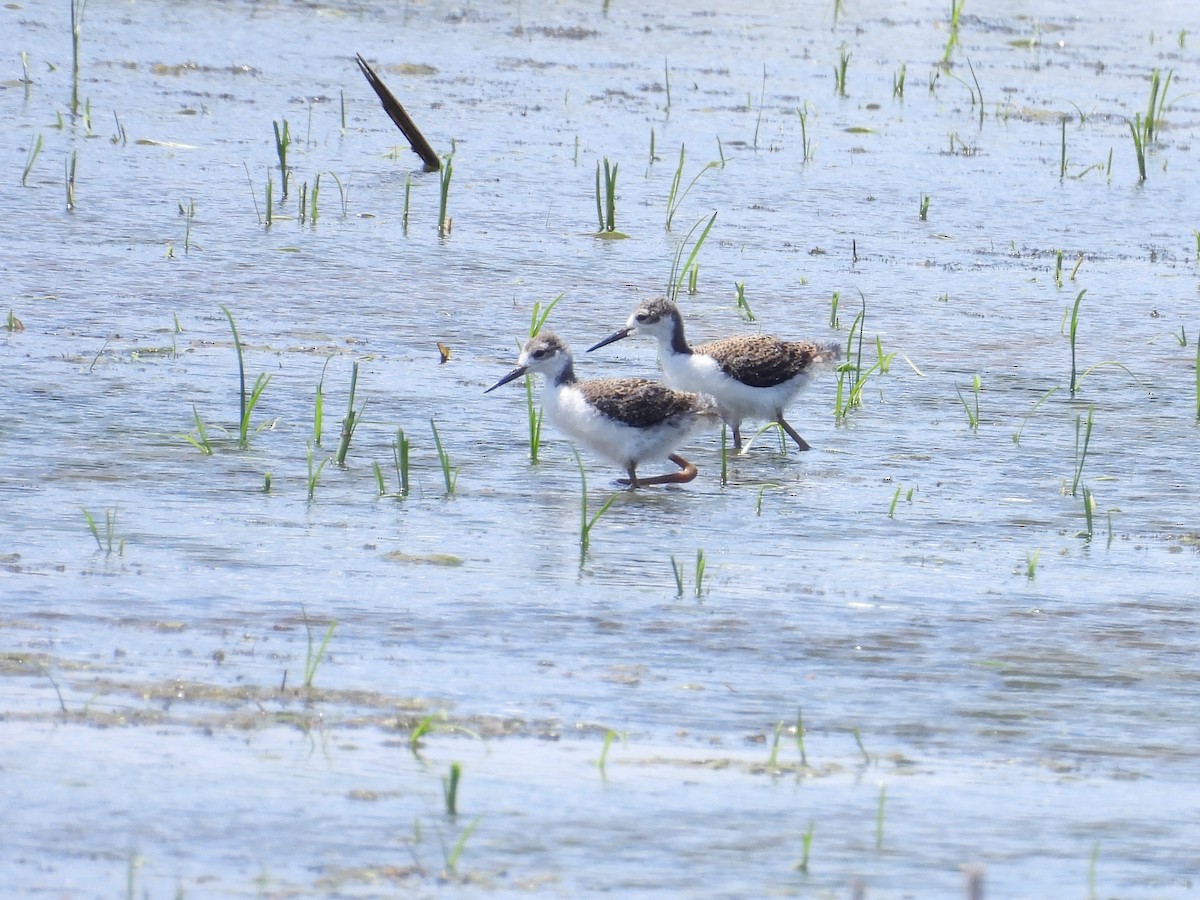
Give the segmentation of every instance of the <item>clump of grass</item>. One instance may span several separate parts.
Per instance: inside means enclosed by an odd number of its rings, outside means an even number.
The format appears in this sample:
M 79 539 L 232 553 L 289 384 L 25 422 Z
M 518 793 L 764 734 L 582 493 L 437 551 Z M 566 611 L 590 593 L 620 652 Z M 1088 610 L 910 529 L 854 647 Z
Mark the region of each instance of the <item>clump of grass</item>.
M 457 815 L 458 811 L 457 796 L 462 770 L 461 764 L 452 762 L 447 776 L 442 778 L 446 815 L 453 817 Z
M 595 236 L 612 239 L 622 239 L 628 236 L 616 230 L 615 220 L 616 188 L 619 164 L 609 162 L 608 157 L 603 158 L 603 183 L 601 176 L 601 162 L 597 161 L 595 181 L 595 195 L 599 229 Z
M 580 454 L 573 447 L 573 450 L 581 478 L 581 499 L 580 503 L 581 515 L 580 535 L 579 540 L 581 556 L 581 562 L 590 545 L 591 532 L 599 520 L 609 509 L 616 500 L 618 495 L 614 493 L 604 502 L 594 515 L 589 517 L 589 509 L 587 488 L 586 473 Z
M 919 206 L 919 221 L 927 221 L 927 218 L 931 200 L 930 195 L 922 195 L 922 196 Z
M 344 467 L 346 457 L 352 437 L 366 405 L 366 401 L 356 412 L 354 406 L 359 367 L 358 361 L 353 362 L 349 394 L 347 412 L 342 422 L 342 426 L 336 458 L 336 462 L 339 467 Z
M 288 195 L 289 177 L 290 171 L 287 162 L 287 155 L 292 139 L 288 122 L 285 117 L 282 121 L 282 129 L 279 122 L 273 122 L 273 126 L 278 165 L 281 176 L 281 198 L 286 199 Z
M 837 390 L 835 398 L 835 418 L 843 422 L 850 410 L 861 405 L 863 390 L 870 375 L 887 373 L 895 353 L 884 354 L 881 339 L 876 337 L 877 360 L 864 370 L 863 363 L 863 330 L 866 314 L 865 296 L 863 296 L 861 310 L 852 324 L 847 339 L 846 361 L 837 367 Z
M 453 172 L 452 154 L 446 156 L 439 175 L 440 193 L 438 223 L 438 234 L 442 237 L 448 236 L 452 228 L 452 219 L 447 217 L 448 196 Z
M 844 44 L 840 49 L 839 62 L 834 68 L 835 82 L 835 90 L 838 96 L 846 97 L 846 79 L 848 64 L 852 54 Z
M 704 173 L 711 169 L 720 167 L 720 163 L 716 161 L 711 161 L 704 165 L 684 189 L 680 192 L 682 182 L 686 153 L 685 145 L 681 143 L 679 161 L 672 180 L 667 199 L 666 230 L 670 232 L 674 217 L 683 201 Z M 603 219 L 600 225 L 603 231 L 604 225 Z M 615 181 L 615 165 L 613 175 Z
M 977 430 L 979 425 L 979 398 L 981 387 L 981 379 L 979 375 L 975 374 L 972 381 L 972 390 L 974 402 L 973 407 L 963 395 L 961 389 L 957 384 L 955 385 L 959 400 L 963 406 L 967 416 L 969 425 L 972 430 Z
M 430 422 L 440 466 L 442 471 L 445 487 L 445 496 L 451 496 L 455 494 L 457 480 L 459 473 L 459 469 L 451 465 L 450 455 L 443 445 L 434 419 L 431 417 Z
M 1144 131 L 1145 143 L 1149 145 L 1155 141 L 1166 104 L 1166 95 L 1173 76 L 1173 69 L 1167 72 L 1164 80 L 1161 75 L 1160 70 L 1156 68 L 1151 73 L 1151 88 L 1147 111 L 1144 122 Z
M 319 645 L 314 648 L 314 638 L 310 622 L 305 607 L 301 604 L 302 614 L 307 636 L 307 643 L 303 685 L 306 689 L 311 688 L 318 669 L 324 657 L 337 625 L 336 620 L 331 620 Z
M 43 136 L 39 133 L 31 145 L 23 171 L 20 182 L 22 186 L 26 186 L 28 177 L 43 147 Z
M 225 305 L 221 305 L 221 309 L 229 322 L 233 335 L 238 361 L 240 389 L 239 393 L 240 407 L 238 447 L 245 450 L 249 447 L 251 434 L 249 429 L 252 413 L 271 377 L 263 372 L 258 375 L 251 391 L 247 394 L 245 376 L 243 346 L 232 314 Z
M 903 100 L 906 78 L 906 64 L 902 64 L 900 68 L 893 76 L 893 97 L 897 99 Z
M 116 551 L 119 557 L 123 555 L 125 543 L 124 539 L 117 540 L 116 533 L 117 510 L 114 508 L 105 510 L 105 519 L 103 535 L 95 519 L 85 506 L 82 511 L 90 532 L 96 541 L 99 550 L 110 556 Z
M 1081 302 L 1087 290 L 1083 289 L 1078 292 L 1073 305 L 1070 316 L 1068 336 L 1070 345 L 1071 357 L 1071 366 L 1069 390 L 1073 397 L 1076 393 L 1079 379 L 1077 375 L 1076 352 L 1076 346 L 1077 332 Z
M 1027 579 L 1032 580 L 1036 577 L 1036 571 L 1038 566 L 1040 554 L 1040 550 L 1035 550 L 1031 553 L 1027 551 L 1026 556 L 1026 567 L 1025 572 Z

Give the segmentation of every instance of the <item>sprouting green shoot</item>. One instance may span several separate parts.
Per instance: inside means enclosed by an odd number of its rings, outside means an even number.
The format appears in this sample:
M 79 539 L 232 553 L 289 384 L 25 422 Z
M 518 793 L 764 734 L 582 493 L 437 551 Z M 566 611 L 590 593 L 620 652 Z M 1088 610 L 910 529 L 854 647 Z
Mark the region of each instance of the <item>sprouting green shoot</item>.
M 315 177 L 310 199 L 309 216 L 309 222 L 311 226 L 315 226 L 317 222 L 319 212 L 318 207 L 318 199 L 320 184 L 321 173 L 318 173 Z
M 288 195 L 289 179 L 289 170 L 287 162 L 288 150 L 292 142 L 288 120 L 282 119 L 282 129 L 279 122 L 273 122 L 273 126 L 278 164 L 281 175 L 281 199 L 286 199 Z
M 1093 418 L 1094 406 L 1089 406 L 1086 421 L 1081 414 L 1077 414 L 1075 430 L 1075 460 L 1074 473 L 1071 490 L 1071 495 L 1076 497 L 1089 447 L 1093 426 Z
M 420 721 L 413 730 L 409 738 L 409 748 L 412 753 L 419 756 L 422 738 L 433 731 L 436 724 L 446 719 L 446 712 L 438 711 L 427 716 Z
M 753 147 L 756 152 L 758 149 L 758 142 L 760 129 L 762 120 L 763 108 L 765 100 L 765 93 L 767 77 L 767 69 L 764 62 L 762 87 L 753 141 Z
M 864 759 L 864 765 L 870 765 L 872 760 L 865 747 L 858 727 L 852 728 L 852 733 L 855 739 L 858 748 Z
M 343 420 L 338 450 L 336 456 L 336 462 L 338 466 L 344 466 L 346 457 L 352 437 L 366 405 L 365 401 L 356 413 L 354 406 L 359 367 L 359 362 L 354 360 L 350 385 L 347 412 Z
M 1056 258 L 1054 278 L 1056 287 L 1062 288 L 1063 279 L 1062 275 L 1063 267 L 1063 250 L 1056 250 Z
M 903 100 L 906 77 L 906 64 L 902 64 L 900 68 L 893 76 L 893 97 L 898 99 Z
M 76 197 L 75 193 L 77 158 L 77 152 L 73 150 L 70 157 L 65 162 L 65 171 L 64 180 L 66 196 L 66 210 L 72 213 L 76 207 Z
M 1040 554 L 1040 550 L 1035 550 L 1031 553 L 1027 551 L 1026 556 L 1026 576 L 1029 580 L 1033 580 L 1036 576 L 1036 571 L 1038 566 Z
M 1052 395 L 1058 390 L 1058 386 L 1046 392 L 1034 405 L 1029 412 L 1024 418 L 1021 425 L 1017 431 L 1013 433 L 1012 438 L 1015 445 L 1019 445 L 1022 433 L 1025 426 L 1040 406 Z
M 452 817 L 457 815 L 457 795 L 462 769 L 461 765 L 456 762 L 452 762 L 447 776 L 442 779 L 445 804 L 447 815 Z
M 795 732 L 796 734 L 796 742 L 800 757 L 800 763 L 802 767 L 807 768 L 808 766 L 805 745 L 803 716 L 802 709 L 798 707 Z
M 440 183 L 440 194 L 438 224 L 438 234 L 442 237 L 448 236 L 452 227 L 452 220 L 447 217 L 448 196 L 453 172 L 453 154 L 446 156 L 439 175 Z
M 72 34 L 72 73 L 71 112 L 73 116 L 77 114 L 79 103 L 79 87 L 80 65 L 79 54 L 83 14 L 86 4 L 86 0 L 71 0 L 70 7 Z
M 30 148 L 22 174 L 21 181 L 21 186 L 26 186 L 27 179 L 43 147 L 43 136 L 39 133 L 36 137 Z
M 841 327 L 838 317 L 838 308 L 840 301 L 840 292 L 834 291 L 831 296 L 829 324 L 831 328 L 837 329 Z
M 745 282 L 735 282 L 735 296 L 737 309 L 745 319 L 749 322 L 755 321 L 755 316 L 745 296 Z
M 672 553 L 670 560 L 677 591 L 676 594 L 677 597 L 682 597 L 684 590 L 684 583 L 682 566 L 678 562 Z
M 1066 137 L 1066 128 L 1069 116 L 1064 115 L 1060 117 L 1061 134 L 1060 149 L 1060 181 L 1065 179 L 1067 166 Z
M 329 463 L 329 456 L 324 457 L 319 464 L 314 467 L 314 459 L 313 446 L 311 441 L 306 441 L 307 479 L 306 478 L 307 492 L 307 499 L 312 502 L 315 498 L 315 492 L 324 467 Z
M 269 172 L 265 190 L 265 211 L 264 222 L 267 228 L 272 226 L 274 217 L 273 212 L 273 181 Z
M 952 54 L 959 41 L 959 33 L 962 11 L 966 0 L 951 0 L 951 7 L 949 25 L 949 33 L 943 54 L 942 65 L 948 65 Z
M 398 429 L 396 439 L 393 445 L 393 461 L 399 484 L 399 497 L 404 498 L 408 497 L 410 492 L 409 469 L 410 443 L 402 429 Z
M 302 614 L 307 636 L 307 645 L 303 687 L 311 688 L 317 671 L 324 657 L 336 627 L 336 620 L 331 620 L 319 645 L 315 646 L 314 638 L 310 622 L 305 608 L 302 603 Z
M 320 378 L 315 392 L 313 422 L 313 441 L 317 448 L 321 446 L 323 431 L 323 411 L 325 394 L 323 388 L 325 374 L 329 364 L 334 357 L 330 356 L 326 360 L 323 366 Z
M 605 734 L 601 751 L 596 763 L 603 779 L 606 780 L 606 761 L 609 750 L 612 744 L 619 735 L 614 730 L 608 729 Z
M 1145 157 L 1146 145 L 1140 113 L 1137 113 L 1132 121 L 1126 120 L 1131 132 L 1134 146 L 1140 181 L 1146 181 L 1146 161 Z
M 408 231 L 412 181 L 411 172 L 409 172 L 406 177 L 402 217 L 402 230 L 405 235 Z
M 689 241 L 696 230 L 705 220 L 701 219 L 691 228 L 683 240 L 677 245 L 673 260 L 667 287 L 667 296 L 674 301 L 688 276 L 694 269 L 699 252 L 712 228 L 717 216 L 715 211 L 707 222 L 696 241 L 686 261 L 681 268 L 680 263 Z
M 1093 521 L 1093 515 L 1095 508 L 1095 502 L 1091 490 L 1085 485 L 1082 489 L 1082 497 L 1085 519 L 1085 530 L 1078 535 L 1089 541 L 1090 541 L 1094 534 Z
M 802 855 L 800 861 L 794 865 L 794 869 L 804 873 L 808 872 L 811 850 L 815 828 L 815 823 L 811 819 L 805 832 L 802 836 Z
M 882 849 L 884 837 L 884 827 L 887 789 L 886 784 L 881 782 L 879 786 L 879 793 L 876 820 L 876 850 Z
M 599 226 L 596 237 L 619 239 L 628 236 L 616 230 L 615 219 L 616 188 L 619 164 L 609 162 L 608 157 L 603 158 L 603 190 L 601 176 L 601 162 L 597 161 L 595 181 L 595 196 Z
M 249 423 L 255 407 L 270 380 L 270 376 L 263 373 L 259 374 L 249 395 L 246 389 L 243 346 L 233 317 L 227 306 L 221 304 L 221 308 L 230 325 L 237 354 L 239 371 L 239 392 L 240 406 L 238 447 L 242 449 L 248 448 L 250 441 Z
M 110 557 L 115 550 L 122 557 L 125 543 L 124 538 L 118 541 L 115 534 L 117 515 L 116 508 L 106 509 L 103 536 L 95 519 L 87 508 L 81 508 L 90 532 L 95 540 L 99 549 Z
M 922 196 L 919 206 L 919 221 L 927 221 L 928 213 L 930 205 L 931 199 L 929 195 L 922 195 Z
M 955 385 L 959 400 L 963 406 L 968 418 L 969 427 L 974 430 L 977 430 L 979 425 L 979 398 L 981 386 L 981 377 L 977 374 L 973 376 L 972 386 L 972 390 L 974 401 L 973 407 L 963 395 L 961 389 L 957 384 Z
M 581 524 L 579 541 L 581 554 L 581 562 L 590 545 L 590 533 L 598 521 L 608 510 L 617 498 L 617 494 L 611 494 L 595 514 L 589 517 L 589 513 L 586 474 L 582 459 L 577 449 L 573 450 L 581 478 Z
M 839 97 L 846 97 L 846 78 L 848 63 L 852 54 L 844 44 L 840 49 L 839 64 L 834 68 L 835 82 L 835 90 Z
M 196 424 L 195 435 L 183 435 L 184 439 L 193 445 L 204 455 L 213 455 L 213 448 L 208 437 L 205 425 L 197 410 L 195 404 L 193 404 L 193 410 L 194 420 Z
M 435 420 L 431 417 L 430 422 L 436 449 L 444 480 L 446 497 L 454 495 L 459 471 L 458 467 L 452 467 L 449 454 L 442 444 Z
M 888 516 L 890 518 L 894 518 L 896 506 L 897 506 L 903 489 L 902 485 L 898 484 L 889 505 Z
M 1097 878 L 1097 867 L 1100 850 L 1100 842 L 1096 841 L 1093 845 L 1089 858 L 1087 874 L 1088 890 L 1088 900 L 1096 900 L 1097 894 L 1096 886 Z
M 775 724 L 771 751 L 766 765 L 768 769 L 776 769 L 778 766 L 778 753 L 782 734 L 785 724 L 781 721 Z
M 668 115 L 671 107 L 671 92 L 669 72 L 669 62 L 667 58 L 664 58 L 664 79 L 666 99 L 666 108 Z
M 668 194 L 667 201 L 666 229 L 670 232 L 675 215 L 683 201 L 702 175 L 711 169 L 720 167 L 721 163 L 717 161 L 711 161 L 704 165 L 700 170 L 691 180 L 685 189 L 680 191 L 683 175 L 686 154 L 685 145 L 681 144 L 679 160 Z
M 1073 397 L 1076 392 L 1078 384 L 1076 361 L 1076 341 L 1081 301 L 1086 293 L 1086 289 L 1081 289 L 1077 295 L 1071 312 L 1069 329 L 1068 333 L 1071 353 L 1071 370 L 1069 391 Z
M 446 872 L 452 875 L 456 873 L 459 860 L 471 835 L 480 822 L 482 817 L 477 817 L 467 826 L 463 829 L 451 850 L 445 854 L 445 866 Z
M 813 146 L 807 132 L 807 125 L 810 112 L 808 103 L 806 99 L 801 107 L 797 109 L 801 130 L 803 159 L 801 160 L 806 163 L 812 159 L 813 153 Z
M 696 597 L 699 598 L 703 595 L 703 582 L 706 565 L 705 555 L 702 548 L 697 549 L 695 568 L 695 585 L 694 592 Z

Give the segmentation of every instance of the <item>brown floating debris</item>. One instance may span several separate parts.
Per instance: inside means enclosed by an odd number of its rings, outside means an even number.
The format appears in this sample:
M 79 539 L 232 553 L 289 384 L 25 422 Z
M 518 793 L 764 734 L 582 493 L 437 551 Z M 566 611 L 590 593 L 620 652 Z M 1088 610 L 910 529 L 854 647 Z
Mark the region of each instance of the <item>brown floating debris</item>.
M 440 159 L 400 103 L 361 55 L 356 53 L 356 60 L 364 76 L 378 96 L 384 109 L 409 142 L 414 152 L 422 159 L 426 171 L 440 171 Z

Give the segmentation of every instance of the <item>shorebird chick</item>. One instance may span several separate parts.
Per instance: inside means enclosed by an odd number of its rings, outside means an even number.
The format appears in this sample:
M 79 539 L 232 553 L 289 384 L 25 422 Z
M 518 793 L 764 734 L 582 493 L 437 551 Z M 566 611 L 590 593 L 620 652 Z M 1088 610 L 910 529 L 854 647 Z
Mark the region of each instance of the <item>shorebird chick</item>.
M 672 389 L 650 379 L 629 377 L 578 380 L 574 373 L 573 358 L 566 344 L 555 334 L 543 331 L 525 344 L 516 367 L 485 392 L 487 393 L 527 373 L 541 373 L 545 378 L 544 407 L 548 420 L 579 444 L 614 462 L 629 474 L 619 481 L 633 489 L 650 485 L 687 483 L 696 477 L 698 469 L 673 451 L 704 421 L 718 418 L 720 412 L 708 398 Z M 639 479 L 636 469 L 641 462 L 665 457 L 680 468 L 679 472 Z
M 783 417 L 784 409 L 810 381 L 819 363 L 839 358 L 840 346 L 802 341 L 783 341 L 767 335 L 746 335 L 717 340 L 690 347 L 686 340 L 682 318 L 675 304 L 665 298 L 655 298 L 638 305 L 623 328 L 589 348 L 589 352 L 634 334 L 650 335 L 658 340 L 660 361 L 668 382 L 678 388 L 708 395 L 716 399 L 722 418 L 732 427 L 734 450 L 742 449 L 741 423 L 747 418 L 766 418 L 778 423 L 803 452 L 811 447 Z

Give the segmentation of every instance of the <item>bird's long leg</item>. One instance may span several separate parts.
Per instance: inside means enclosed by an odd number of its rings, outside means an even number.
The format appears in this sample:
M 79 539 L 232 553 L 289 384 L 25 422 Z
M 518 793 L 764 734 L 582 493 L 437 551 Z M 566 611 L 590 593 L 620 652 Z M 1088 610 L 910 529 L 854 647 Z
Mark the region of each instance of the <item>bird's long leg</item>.
M 646 486 L 664 484 L 681 484 L 690 482 L 697 476 L 698 470 L 695 465 L 676 454 L 670 454 L 668 458 L 680 468 L 680 472 L 639 479 L 637 483 L 640 486 Z
M 796 443 L 800 451 L 809 451 L 811 447 L 784 419 L 781 413 L 777 416 L 776 421 Z
M 732 426 L 733 447 L 734 451 L 739 452 L 742 450 L 742 439 L 740 431 L 740 423 Z
M 618 484 L 627 485 L 630 490 L 634 490 L 641 486 L 651 483 L 657 483 L 637 478 L 636 471 L 636 464 L 630 464 L 627 469 L 630 478 L 618 479 Z

